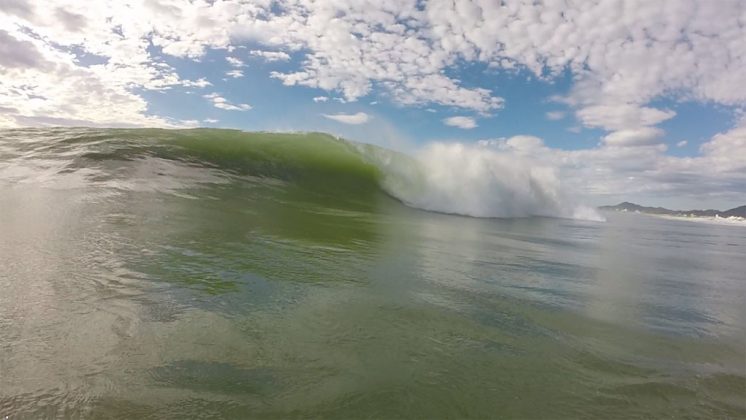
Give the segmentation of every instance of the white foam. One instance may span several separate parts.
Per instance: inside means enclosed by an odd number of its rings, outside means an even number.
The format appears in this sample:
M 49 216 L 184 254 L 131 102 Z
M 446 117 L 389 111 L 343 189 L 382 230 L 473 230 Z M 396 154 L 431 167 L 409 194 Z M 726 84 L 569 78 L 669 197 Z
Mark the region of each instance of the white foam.
M 386 174 L 382 187 L 408 205 L 426 210 L 480 217 L 517 217 L 540 216 L 560 217 L 599 221 L 605 220 L 594 208 L 581 205 L 563 188 L 555 168 L 532 161 L 530 157 L 478 145 L 468 145 L 457 143 L 432 143 L 416 154 L 416 169 L 409 161 L 393 159 L 379 164 Z

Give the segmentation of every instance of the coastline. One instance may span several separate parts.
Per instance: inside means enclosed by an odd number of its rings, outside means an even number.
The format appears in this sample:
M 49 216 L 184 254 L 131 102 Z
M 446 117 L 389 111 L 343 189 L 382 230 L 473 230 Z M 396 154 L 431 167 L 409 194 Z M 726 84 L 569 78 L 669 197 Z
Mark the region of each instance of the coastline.
M 705 223 L 721 225 L 728 225 L 746 227 L 746 218 L 733 216 L 725 218 L 717 216 L 713 217 L 695 216 L 662 215 L 655 214 L 641 213 L 651 216 L 665 219 L 681 221 L 687 221 L 699 223 Z

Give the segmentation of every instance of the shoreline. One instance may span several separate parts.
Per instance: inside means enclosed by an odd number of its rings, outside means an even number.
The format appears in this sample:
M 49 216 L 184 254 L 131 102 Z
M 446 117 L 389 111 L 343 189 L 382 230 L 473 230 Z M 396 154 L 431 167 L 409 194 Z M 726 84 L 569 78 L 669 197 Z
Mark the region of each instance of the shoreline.
M 688 221 L 698 223 L 705 223 L 721 225 L 738 226 L 746 227 L 746 218 L 733 216 L 725 218 L 721 217 L 689 216 L 667 215 L 663 215 L 644 213 L 639 213 L 655 217 L 671 220 L 684 221 Z

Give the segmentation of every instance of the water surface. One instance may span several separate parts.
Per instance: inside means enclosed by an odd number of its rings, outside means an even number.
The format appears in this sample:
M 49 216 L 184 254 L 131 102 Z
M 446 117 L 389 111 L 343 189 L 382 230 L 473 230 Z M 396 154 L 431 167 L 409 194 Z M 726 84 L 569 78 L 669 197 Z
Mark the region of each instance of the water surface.
M 642 417 L 742 418 L 746 416 L 746 259 L 746 229 L 625 214 L 608 214 L 606 223 L 547 218 L 481 219 L 432 213 L 407 207 L 376 188 L 379 172 L 340 148 L 330 164 L 323 144 L 289 159 L 284 149 L 254 149 L 241 143 L 202 143 L 222 133 L 191 133 L 130 130 L 47 129 L 0 132 L 0 417 L 188 418 L 193 417 L 455 418 L 619 418 Z M 319 147 L 322 158 L 307 160 Z

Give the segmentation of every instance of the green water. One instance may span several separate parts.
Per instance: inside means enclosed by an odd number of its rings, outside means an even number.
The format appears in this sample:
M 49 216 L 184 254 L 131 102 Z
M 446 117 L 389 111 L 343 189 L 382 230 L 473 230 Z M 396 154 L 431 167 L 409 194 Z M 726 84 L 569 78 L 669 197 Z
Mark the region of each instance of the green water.
M 58 129 L 0 131 L 0 418 L 86 417 L 91 418 L 254 418 L 746 418 L 746 229 L 610 213 L 606 223 L 547 218 L 481 219 L 433 213 L 407 207 L 378 187 L 387 175 L 379 160 L 408 158 L 379 149 L 359 146 L 322 135 L 270 135 L 211 130 L 186 131 Z

